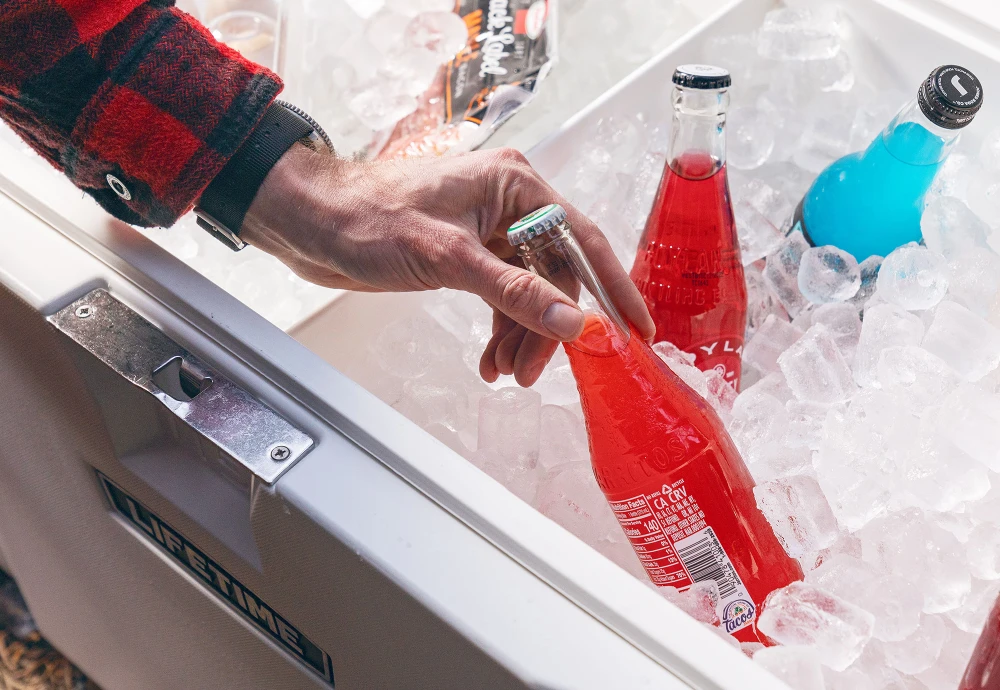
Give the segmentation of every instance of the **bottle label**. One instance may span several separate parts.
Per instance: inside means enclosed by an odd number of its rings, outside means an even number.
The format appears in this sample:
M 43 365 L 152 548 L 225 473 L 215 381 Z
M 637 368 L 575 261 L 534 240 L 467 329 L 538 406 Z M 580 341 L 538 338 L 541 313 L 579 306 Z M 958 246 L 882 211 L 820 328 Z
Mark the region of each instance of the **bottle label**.
M 741 359 L 743 348 L 743 337 L 729 337 L 727 338 L 719 338 L 690 346 L 685 351 L 695 355 L 695 366 L 703 371 L 708 371 L 713 369 L 721 375 L 734 389 L 738 387 L 741 368 Z
M 687 589 L 694 583 L 712 580 L 718 584 L 720 599 L 716 607 L 724 630 L 731 634 L 751 624 L 755 618 L 756 608 L 734 566 L 695 497 L 682 479 L 628 498 L 610 501 L 612 509 L 651 580 L 657 585 Z

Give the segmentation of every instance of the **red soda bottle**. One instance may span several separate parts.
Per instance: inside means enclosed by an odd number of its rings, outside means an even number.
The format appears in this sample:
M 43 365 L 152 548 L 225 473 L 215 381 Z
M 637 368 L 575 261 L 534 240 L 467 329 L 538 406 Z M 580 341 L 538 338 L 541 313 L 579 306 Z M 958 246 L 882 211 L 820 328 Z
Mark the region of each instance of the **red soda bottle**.
M 990 613 L 965 672 L 959 690 L 1000 690 L 1000 598 L 994 605 Z
M 668 341 L 696 356 L 695 364 L 702 370 L 716 369 L 737 391 L 740 383 L 742 347 L 747 315 L 747 295 L 727 176 L 725 127 L 731 77 L 725 69 L 703 65 L 683 65 L 674 72 L 672 93 L 673 115 L 670 149 L 658 190 L 630 275 L 645 299 L 657 328 L 655 342 Z
M 756 507 L 752 479 L 716 412 L 665 365 L 646 342 L 621 318 L 574 238 L 562 207 L 553 204 L 527 216 L 509 230 L 508 238 L 528 267 L 577 300 L 584 286 L 599 310 L 588 310 L 582 337 L 565 346 L 580 394 L 589 440 L 592 465 L 598 482 L 650 579 L 657 585 L 685 589 L 697 582 L 715 580 L 720 594 L 718 612 L 724 629 L 742 641 L 767 641 L 755 631 L 756 612 L 769 593 L 803 577 L 798 563 L 784 552 L 767 521 Z

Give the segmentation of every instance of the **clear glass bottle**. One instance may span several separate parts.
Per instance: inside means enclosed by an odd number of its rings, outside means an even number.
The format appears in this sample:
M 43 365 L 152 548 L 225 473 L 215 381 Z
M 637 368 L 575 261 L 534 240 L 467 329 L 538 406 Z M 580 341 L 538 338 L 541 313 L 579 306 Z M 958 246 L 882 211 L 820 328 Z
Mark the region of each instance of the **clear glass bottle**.
M 737 390 L 741 374 L 741 357 L 747 314 L 747 294 L 727 175 L 726 158 L 726 119 L 731 81 L 728 71 L 706 65 L 683 65 L 674 72 L 672 136 L 668 160 L 630 275 L 645 299 L 657 328 L 655 342 L 667 341 L 696 356 L 695 365 L 703 370 L 716 369 Z
M 592 466 L 597 481 L 652 582 L 658 585 L 684 589 L 696 582 L 714 580 L 719 587 L 718 613 L 724 629 L 743 641 L 763 641 L 754 628 L 758 609 L 770 592 L 803 577 L 798 563 L 786 554 L 756 504 L 751 477 L 719 417 L 701 397 L 677 377 L 618 313 L 574 237 L 562 207 L 553 204 L 526 217 L 508 231 L 508 239 L 531 270 L 550 281 L 573 299 L 593 304 L 585 313 L 585 329 L 578 340 L 564 344 L 579 391 L 589 439 Z

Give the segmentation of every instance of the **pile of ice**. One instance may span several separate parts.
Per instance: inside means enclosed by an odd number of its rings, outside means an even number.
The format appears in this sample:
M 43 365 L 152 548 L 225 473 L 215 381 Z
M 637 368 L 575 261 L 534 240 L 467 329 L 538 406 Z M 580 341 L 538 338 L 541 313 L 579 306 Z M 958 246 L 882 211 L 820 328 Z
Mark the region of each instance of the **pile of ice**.
M 703 59 L 734 69 L 734 106 L 730 119 L 730 175 L 750 299 L 750 321 L 744 356 L 743 393 L 724 397 L 670 345 L 657 347 L 662 357 L 719 410 L 755 479 L 758 503 L 787 551 L 801 562 L 807 579 L 773 594 L 759 620 L 759 628 L 783 646 L 743 645 L 743 650 L 796 690 L 901 688 L 954 690 L 1000 585 L 1000 232 L 1000 130 L 976 141 L 973 128 L 952 156 L 931 193 L 922 223 L 926 246 L 910 245 L 860 264 L 836 247 L 810 248 L 798 233 L 785 236 L 792 210 L 817 172 L 841 155 L 865 146 L 906 100 L 911 87 L 878 80 L 878 64 L 859 61 L 861 39 L 837 6 L 816 2 L 808 12 L 800 7 L 776 9 L 753 34 L 717 38 L 708 44 Z M 511 490 L 640 578 L 646 579 L 592 478 L 580 407 L 566 359 L 561 351 L 531 391 L 504 380 L 490 387 L 476 377 L 477 360 L 490 334 L 489 311 L 466 294 L 428 295 L 423 313 L 389 325 L 371 354 L 386 374 L 371 385 L 377 393 Z M 579 147 L 554 181 L 560 191 L 599 222 L 624 263 L 629 266 L 663 165 L 669 133 L 662 108 L 624 118 L 606 118 L 578 139 Z M 717 626 L 714 584 L 702 584 L 685 594 L 660 590 L 698 620 Z

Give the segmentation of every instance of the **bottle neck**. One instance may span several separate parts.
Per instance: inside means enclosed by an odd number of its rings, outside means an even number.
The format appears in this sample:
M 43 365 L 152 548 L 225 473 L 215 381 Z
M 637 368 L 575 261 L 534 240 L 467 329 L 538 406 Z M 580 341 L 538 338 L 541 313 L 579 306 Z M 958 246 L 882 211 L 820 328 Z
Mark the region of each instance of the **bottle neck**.
M 914 99 L 903 108 L 881 134 L 882 140 L 886 148 L 895 158 L 910 165 L 935 165 L 945 160 L 958 140 L 961 130 L 943 128 L 929 120 Z
M 619 336 L 627 343 L 630 336 L 630 328 L 618 311 L 573 234 L 569 222 L 564 222 L 518 246 L 518 254 L 524 261 L 527 268 L 550 282 L 575 301 L 581 301 L 582 289 L 589 294 L 619 332 Z
M 705 179 L 717 173 L 726 162 L 726 115 L 730 99 L 727 89 L 707 90 L 686 88 L 675 86 L 671 98 L 673 109 L 671 137 L 668 160 L 674 173 L 688 179 Z

